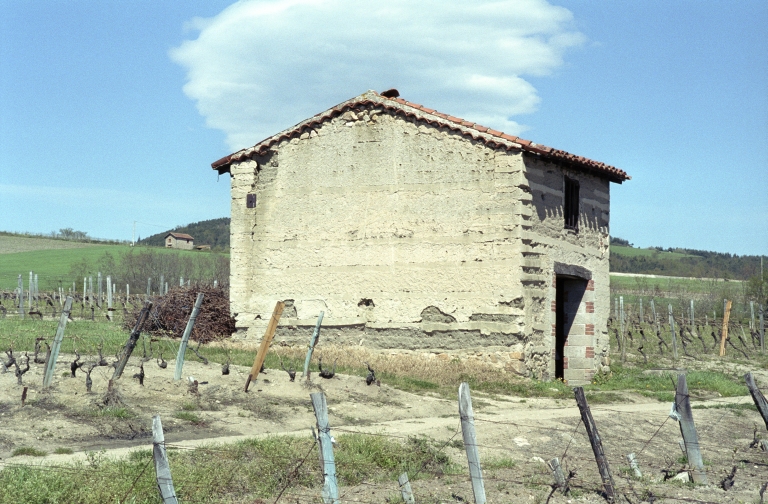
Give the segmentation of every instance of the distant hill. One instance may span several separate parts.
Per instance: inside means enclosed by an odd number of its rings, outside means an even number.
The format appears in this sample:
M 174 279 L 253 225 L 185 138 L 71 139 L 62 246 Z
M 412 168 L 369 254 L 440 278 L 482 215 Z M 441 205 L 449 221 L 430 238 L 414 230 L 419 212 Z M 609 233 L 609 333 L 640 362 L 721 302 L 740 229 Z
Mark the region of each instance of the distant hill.
M 192 223 L 185 226 L 180 226 L 173 229 L 144 238 L 136 242 L 142 245 L 164 247 L 164 239 L 168 232 L 186 233 L 193 237 L 195 246 L 202 245 L 210 245 L 213 250 L 228 250 L 230 245 L 230 218 L 225 217 Z
M 732 254 L 680 248 L 670 248 L 664 249 L 660 247 L 644 248 L 635 248 L 626 240 L 611 237 L 610 272 L 653 274 L 657 275 L 704 278 L 720 278 L 738 280 L 745 280 L 760 275 L 760 256 L 740 256 Z

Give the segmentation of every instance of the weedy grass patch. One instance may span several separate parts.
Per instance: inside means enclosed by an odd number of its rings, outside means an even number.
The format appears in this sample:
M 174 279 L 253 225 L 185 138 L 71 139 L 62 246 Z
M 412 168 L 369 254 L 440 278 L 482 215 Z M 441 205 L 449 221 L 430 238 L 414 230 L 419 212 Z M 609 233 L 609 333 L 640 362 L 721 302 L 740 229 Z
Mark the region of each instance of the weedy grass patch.
M 34 456 L 39 457 L 46 456 L 48 453 L 45 451 L 41 450 L 31 447 L 19 447 L 12 452 L 12 456 Z
M 168 456 L 175 488 L 180 502 L 227 502 L 274 497 L 281 489 L 317 488 L 323 484 L 317 461 L 317 446 L 310 437 L 275 436 L 260 439 L 252 439 L 230 444 L 217 444 L 193 450 L 175 450 L 172 444 L 168 446 Z M 157 503 L 158 498 L 151 450 L 137 450 L 117 460 L 95 454 L 85 462 L 58 465 L 54 468 L 35 466 L 9 466 L 0 471 L 0 502 L 17 502 L 20 495 L 34 498 L 24 502 L 77 502 L 83 504 L 100 504 L 106 502 L 123 502 L 127 495 L 135 503 Z M 457 473 L 461 470 L 452 464 L 434 440 L 422 437 L 409 439 L 401 442 L 381 436 L 358 434 L 343 434 L 338 437 L 335 452 L 339 485 L 351 485 L 366 481 L 390 481 L 406 470 L 416 479 L 441 474 Z

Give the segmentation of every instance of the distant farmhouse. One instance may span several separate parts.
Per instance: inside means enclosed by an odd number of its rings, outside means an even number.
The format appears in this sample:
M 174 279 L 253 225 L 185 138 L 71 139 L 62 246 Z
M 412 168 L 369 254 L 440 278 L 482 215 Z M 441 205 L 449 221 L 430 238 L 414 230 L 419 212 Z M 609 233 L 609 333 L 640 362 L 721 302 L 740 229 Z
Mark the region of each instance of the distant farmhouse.
M 171 248 L 187 250 L 192 250 L 194 247 L 194 239 L 190 234 L 170 232 L 166 234 L 164 239 L 166 248 Z
M 510 135 L 403 100 L 394 89 L 380 94 L 370 90 L 256 144 L 212 163 L 214 170 L 231 175 L 231 307 L 241 337 L 260 339 L 277 300 L 287 301 L 276 338 L 305 345 L 320 311 L 324 311 L 322 339 L 329 343 L 455 355 L 491 362 L 511 372 L 546 379 L 563 378 L 573 385 L 589 382 L 598 370 L 609 371 L 607 319 L 610 311 L 609 274 L 610 182 L 621 183 L 631 178 L 621 169 Z

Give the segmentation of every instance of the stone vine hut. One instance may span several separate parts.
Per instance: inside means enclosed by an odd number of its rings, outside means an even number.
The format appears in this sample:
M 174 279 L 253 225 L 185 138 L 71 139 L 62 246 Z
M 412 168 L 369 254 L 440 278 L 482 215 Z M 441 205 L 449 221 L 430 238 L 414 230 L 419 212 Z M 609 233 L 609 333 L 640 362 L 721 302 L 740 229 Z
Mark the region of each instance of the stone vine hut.
M 239 337 L 261 339 L 277 299 L 287 301 L 276 338 L 306 345 L 320 311 L 324 311 L 322 341 L 338 344 L 478 357 L 518 373 L 544 379 L 563 378 L 573 385 L 588 382 L 608 361 L 610 182 L 620 183 L 631 178 L 621 169 L 509 135 L 404 100 L 369 91 L 212 164 L 215 171 L 231 174 L 231 309 L 236 318 Z
M 165 247 L 178 249 L 191 250 L 194 248 L 194 240 L 192 236 L 188 234 L 182 233 L 170 232 L 165 235 Z

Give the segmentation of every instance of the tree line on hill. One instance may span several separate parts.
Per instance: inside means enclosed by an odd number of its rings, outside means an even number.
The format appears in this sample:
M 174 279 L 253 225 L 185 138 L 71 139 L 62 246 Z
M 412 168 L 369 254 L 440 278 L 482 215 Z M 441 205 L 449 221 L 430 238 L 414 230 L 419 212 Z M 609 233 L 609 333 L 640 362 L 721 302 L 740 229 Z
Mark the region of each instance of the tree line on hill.
M 160 233 L 138 240 L 138 244 L 143 245 L 161 247 L 165 246 L 164 238 L 170 232 L 183 233 L 193 236 L 195 246 L 204 245 L 209 245 L 211 249 L 220 251 L 229 249 L 230 243 L 230 217 L 219 218 L 201 221 L 177 227 L 171 230 Z
M 610 272 L 649 274 L 702 278 L 720 278 L 738 280 L 747 280 L 760 274 L 761 268 L 761 256 L 737 255 L 733 254 L 682 248 L 670 248 L 652 247 L 650 255 L 632 255 L 620 253 L 612 253 L 610 257 Z M 626 240 L 611 236 L 611 244 L 629 247 L 634 246 Z M 662 252 L 671 252 L 678 255 L 667 255 Z
M 70 267 L 68 281 L 74 281 L 79 292 L 84 277 L 96 277 L 100 271 L 105 279 L 108 274 L 120 291 L 124 292 L 126 283 L 130 285 L 132 294 L 146 291 L 149 282 L 152 291 L 160 291 L 160 278 L 171 287 L 178 286 L 181 280 L 212 285 L 215 280 L 219 286 L 227 286 L 229 282 L 229 257 L 222 254 L 183 254 L 160 251 L 150 248 L 132 248 L 124 255 L 116 255 L 106 252 L 95 262 L 84 258 Z

